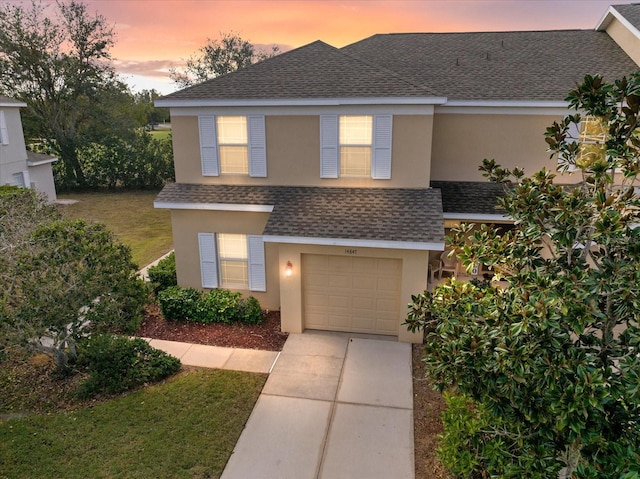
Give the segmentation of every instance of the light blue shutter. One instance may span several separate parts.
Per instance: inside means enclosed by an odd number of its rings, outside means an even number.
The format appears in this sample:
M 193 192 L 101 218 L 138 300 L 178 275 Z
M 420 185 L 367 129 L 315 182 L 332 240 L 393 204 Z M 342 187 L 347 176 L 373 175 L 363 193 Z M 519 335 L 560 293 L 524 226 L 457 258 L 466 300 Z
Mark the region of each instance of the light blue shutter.
M 6 145 L 9 144 L 8 134 L 8 130 L 5 117 L 4 111 L 0 111 L 0 144 Z
M 338 115 L 320 115 L 320 143 L 321 147 L 320 156 L 320 178 L 338 178 L 338 156 Z
M 205 288 L 217 288 L 219 283 L 218 278 L 216 244 L 215 234 L 211 233 L 198 233 L 202 287 Z
M 392 115 L 375 115 L 373 129 L 373 149 L 371 175 L 373 179 L 391 179 L 392 129 Z
M 251 177 L 267 177 L 266 141 L 265 138 L 265 116 L 248 116 L 247 120 L 248 126 L 249 156 L 249 173 Z
M 249 280 L 249 289 L 252 291 L 257 291 L 266 292 L 265 254 L 264 249 L 264 244 L 262 236 L 247 235 L 248 247 L 248 258 Z
M 199 135 L 201 155 L 202 173 L 203 176 L 219 176 L 219 164 L 217 143 L 216 120 L 215 116 L 199 116 Z

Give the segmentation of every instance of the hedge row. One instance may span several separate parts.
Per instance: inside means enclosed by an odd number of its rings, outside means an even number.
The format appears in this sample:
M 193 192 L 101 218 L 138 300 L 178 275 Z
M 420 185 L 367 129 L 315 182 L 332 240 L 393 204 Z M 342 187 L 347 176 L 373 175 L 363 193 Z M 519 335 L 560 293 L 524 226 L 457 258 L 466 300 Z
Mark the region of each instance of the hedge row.
M 166 320 L 187 321 L 208 324 L 216 322 L 229 324 L 237 322 L 249 324 L 259 324 L 263 319 L 263 312 L 257 299 L 251 296 L 244 299 L 241 293 L 222 289 L 214 289 L 207 292 L 202 292 L 193 288 L 185 288 L 178 286 L 171 286 L 159 292 L 157 297 L 160 308 Z

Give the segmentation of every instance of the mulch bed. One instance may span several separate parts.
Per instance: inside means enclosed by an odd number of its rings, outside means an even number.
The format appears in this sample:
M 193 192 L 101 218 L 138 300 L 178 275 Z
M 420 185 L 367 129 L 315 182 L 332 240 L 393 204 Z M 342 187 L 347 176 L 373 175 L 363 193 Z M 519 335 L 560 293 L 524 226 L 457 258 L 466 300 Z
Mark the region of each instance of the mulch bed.
M 170 321 L 165 320 L 156 303 L 150 303 L 145 310 L 145 316 L 141 328 L 137 331 L 136 336 L 149 338 L 235 348 L 256 349 L 274 351 L 281 351 L 288 335 L 280 331 L 280 311 L 266 311 L 265 319 L 260 325 L 230 324 L 222 324 L 216 323 L 204 324 Z

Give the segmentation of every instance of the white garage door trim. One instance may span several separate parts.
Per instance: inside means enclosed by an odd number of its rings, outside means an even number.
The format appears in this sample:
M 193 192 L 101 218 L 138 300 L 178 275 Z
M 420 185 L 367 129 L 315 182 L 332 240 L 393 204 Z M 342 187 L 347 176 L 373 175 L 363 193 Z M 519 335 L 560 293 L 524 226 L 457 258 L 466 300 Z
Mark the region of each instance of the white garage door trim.
M 305 254 L 302 258 L 302 285 L 303 311 L 305 328 L 327 330 L 389 335 L 398 335 L 400 320 L 399 316 L 402 267 L 402 259 L 374 258 L 353 256 L 315 255 Z

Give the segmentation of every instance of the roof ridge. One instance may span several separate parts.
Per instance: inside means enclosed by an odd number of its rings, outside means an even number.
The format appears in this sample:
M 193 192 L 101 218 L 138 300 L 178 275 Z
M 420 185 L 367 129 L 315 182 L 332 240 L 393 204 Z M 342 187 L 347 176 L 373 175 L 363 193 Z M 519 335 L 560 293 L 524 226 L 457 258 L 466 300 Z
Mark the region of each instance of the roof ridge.
M 413 81 L 387 68 L 359 57 L 359 56 L 349 53 L 342 51 L 342 49 L 335 49 L 343 55 L 380 70 L 395 77 L 396 78 L 410 85 L 418 88 L 424 91 L 430 95 L 437 96 L 436 92 L 432 90 L 423 84 Z

